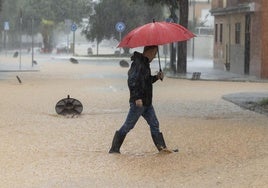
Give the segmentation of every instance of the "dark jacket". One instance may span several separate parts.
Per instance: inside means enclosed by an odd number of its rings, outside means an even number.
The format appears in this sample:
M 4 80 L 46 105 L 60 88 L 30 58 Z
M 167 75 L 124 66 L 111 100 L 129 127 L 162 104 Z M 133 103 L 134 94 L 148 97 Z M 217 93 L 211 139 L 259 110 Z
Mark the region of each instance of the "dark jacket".
M 129 102 L 136 103 L 134 102 L 138 99 L 142 99 L 143 105 L 146 106 L 150 106 L 152 103 L 152 97 L 153 89 L 152 84 L 158 79 L 157 76 L 151 76 L 151 71 L 150 66 L 149 59 L 142 54 L 138 52 L 134 52 L 133 56 L 131 57 L 132 63 L 130 68 L 128 72 L 128 85 L 130 92 L 130 97 Z

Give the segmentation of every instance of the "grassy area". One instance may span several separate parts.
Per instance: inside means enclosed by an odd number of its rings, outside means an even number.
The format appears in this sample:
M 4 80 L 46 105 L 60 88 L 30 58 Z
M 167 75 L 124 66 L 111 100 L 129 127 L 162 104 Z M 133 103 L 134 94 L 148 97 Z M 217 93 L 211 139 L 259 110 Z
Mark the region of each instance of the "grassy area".
M 262 106 L 264 106 L 268 105 L 268 98 L 263 98 L 265 99 L 263 99 L 258 103 Z

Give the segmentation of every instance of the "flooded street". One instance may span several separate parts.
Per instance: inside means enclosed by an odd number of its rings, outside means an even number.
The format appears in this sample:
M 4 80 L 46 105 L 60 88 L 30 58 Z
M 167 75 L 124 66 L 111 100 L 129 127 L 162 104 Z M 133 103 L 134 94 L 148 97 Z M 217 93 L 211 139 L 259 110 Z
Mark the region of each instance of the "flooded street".
M 121 155 L 108 154 L 114 133 L 123 123 L 127 114 L 129 106 L 128 102 L 129 96 L 126 79 L 127 69 L 119 67 L 118 60 L 94 61 L 90 63 L 83 62 L 78 64 L 73 64 L 65 60 L 44 58 L 38 60 L 38 72 L 10 72 L 0 73 L 1 100 L 0 105 L 1 110 L 0 119 L 0 187 L 22 187 L 41 188 L 60 187 L 68 188 L 97 187 L 146 187 L 225 188 L 235 187 L 248 188 L 265 188 L 268 183 L 268 135 L 267 116 L 243 109 L 229 102 L 222 99 L 222 95 L 241 92 L 268 92 L 268 83 L 241 82 L 195 81 L 179 79 L 164 78 L 163 82 L 155 82 L 154 87 L 154 97 L 153 102 L 167 146 L 171 149 L 179 148 L 179 152 L 170 154 L 158 154 L 151 138 L 149 127 L 143 119 L 139 120 L 135 127 L 127 136 L 121 148 Z M 55 111 L 56 102 L 68 95 L 82 102 L 84 109 L 81 116 L 70 118 L 57 115 Z M 22 85 L 16 79 L 16 75 L 21 77 Z M 153 66 L 153 73 L 157 70 L 157 66 Z

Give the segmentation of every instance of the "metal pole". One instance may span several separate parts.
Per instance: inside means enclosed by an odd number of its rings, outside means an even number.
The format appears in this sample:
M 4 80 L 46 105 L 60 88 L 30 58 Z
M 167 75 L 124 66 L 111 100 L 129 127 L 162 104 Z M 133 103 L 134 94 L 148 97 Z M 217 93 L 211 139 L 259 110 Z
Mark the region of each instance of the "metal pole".
M 34 34 L 33 30 L 34 26 L 34 19 L 32 19 L 32 25 L 31 23 L 32 27 L 32 68 L 34 64 Z
M 119 32 L 119 41 L 121 41 L 121 32 Z M 119 53 L 119 57 L 121 57 L 121 48 L 120 46 Z
M 157 48 L 158 59 L 159 65 L 159 72 L 162 72 L 160 59 L 159 48 L 158 46 Z
M 20 30 L 20 51 L 19 64 L 19 68 L 21 71 L 21 53 L 22 49 L 21 51 L 22 45 L 22 10 L 20 10 L 20 28 L 19 26 Z
M 5 29 L 4 31 L 4 47 L 5 55 L 7 56 L 6 42 L 6 33 L 7 33 Z
M 196 24 L 195 17 L 196 16 L 195 13 L 195 6 L 196 2 L 197 1 L 193 0 L 193 4 L 192 2 L 193 8 L 193 24 L 194 28 L 193 26 L 194 30 L 196 28 Z M 192 58 L 194 61 L 195 51 L 195 40 L 196 39 L 192 38 Z
M 73 31 L 73 56 L 75 56 L 75 31 Z
M 159 64 L 159 72 L 162 72 L 161 64 L 160 60 L 159 47 L 157 47 L 158 60 Z M 163 81 L 163 79 L 160 80 Z
M 69 32 L 67 35 L 67 52 L 69 55 L 70 52 L 70 50 L 69 45 L 70 47 L 69 40 Z

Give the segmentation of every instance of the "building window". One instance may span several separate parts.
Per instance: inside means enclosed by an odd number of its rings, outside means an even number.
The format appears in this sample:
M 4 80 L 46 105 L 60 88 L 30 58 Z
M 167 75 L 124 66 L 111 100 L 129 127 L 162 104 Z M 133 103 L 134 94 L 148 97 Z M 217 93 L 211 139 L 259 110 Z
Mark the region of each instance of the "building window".
M 219 42 L 218 41 L 218 24 L 215 24 L 215 43 Z
M 221 44 L 223 41 L 223 24 L 220 24 L 220 39 L 219 40 Z
M 240 44 L 240 40 L 241 36 L 240 37 L 241 33 L 241 23 L 236 23 L 235 26 L 235 44 Z
M 227 4 L 227 0 L 223 0 L 223 8 L 226 8 Z

